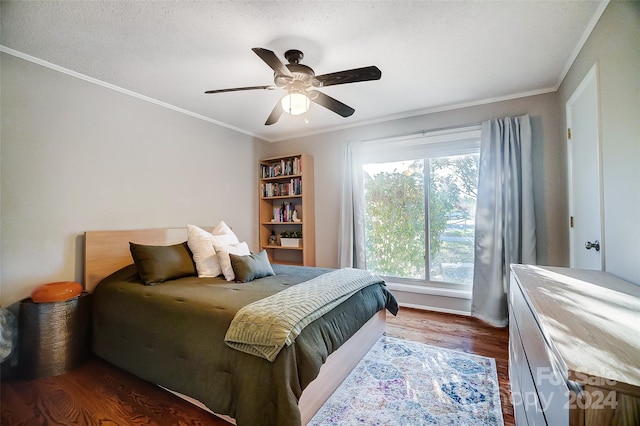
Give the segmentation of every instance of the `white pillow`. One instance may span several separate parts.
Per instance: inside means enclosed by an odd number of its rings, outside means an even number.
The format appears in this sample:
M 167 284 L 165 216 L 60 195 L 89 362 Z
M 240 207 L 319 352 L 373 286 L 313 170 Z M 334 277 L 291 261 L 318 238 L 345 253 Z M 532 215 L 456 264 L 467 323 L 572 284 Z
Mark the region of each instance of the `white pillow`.
M 217 245 L 222 246 L 230 244 L 239 243 L 238 239 L 231 229 L 221 220 L 211 233 L 193 225 L 187 225 L 187 241 L 189 248 L 193 253 L 193 257 L 199 277 L 215 277 L 220 275 L 222 271 L 214 246 Z
M 242 242 L 240 243 L 231 244 L 223 246 L 216 245 L 215 248 L 222 271 L 227 281 L 232 281 L 235 279 L 235 275 L 232 266 L 229 254 L 233 254 L 242 256 L 251 254 L 248 246 L 246 242 Z
M 228 227 L 224 221 L 220 221 L 214 228 L 211 232 L 212 235 L 217 236 L 228 236 L 232 241 L 227 244 L 239 243 L 239 240 L 230 227 Z M 223 245 L 225 244 L 220 244 Z

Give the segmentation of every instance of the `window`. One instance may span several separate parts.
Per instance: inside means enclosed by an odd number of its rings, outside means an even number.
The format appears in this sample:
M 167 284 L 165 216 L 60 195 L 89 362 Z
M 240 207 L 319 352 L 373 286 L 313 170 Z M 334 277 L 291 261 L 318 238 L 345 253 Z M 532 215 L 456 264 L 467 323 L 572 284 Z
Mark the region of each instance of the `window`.
M 467 128 L 427 134 L 416 137 L 370 142 L 364 145 L 365 233 L 365 244 L 367 268 L 393 282 L 438 285 L 459 285 L 470 289 L 473 279 L 474 245 L 474 225 L 479 159 L 479 128 Z

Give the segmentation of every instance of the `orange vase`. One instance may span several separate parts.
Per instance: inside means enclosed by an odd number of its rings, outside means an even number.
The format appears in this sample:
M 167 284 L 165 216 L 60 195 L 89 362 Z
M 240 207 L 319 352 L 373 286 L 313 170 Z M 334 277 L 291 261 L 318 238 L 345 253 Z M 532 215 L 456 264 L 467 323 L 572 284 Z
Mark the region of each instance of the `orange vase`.
M 61 282 L 57 282 L 40 285 L 31 292 L 31 298 L 33 302 L 40 303 L 62 301 L 68 300 L 78 296 L 82 293 L 82 286 L 79 282 L 66 281 Z

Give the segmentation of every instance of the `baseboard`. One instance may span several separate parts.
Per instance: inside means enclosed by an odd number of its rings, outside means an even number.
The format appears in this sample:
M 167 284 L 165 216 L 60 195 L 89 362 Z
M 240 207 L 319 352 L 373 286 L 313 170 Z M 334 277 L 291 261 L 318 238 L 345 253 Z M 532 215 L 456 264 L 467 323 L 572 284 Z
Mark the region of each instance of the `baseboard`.
M 399 304 L 401 307 L 405 307 L 415 309 L 438 312 L 453 314 L 465 316 L 471 316 L 470 312 L 436 307 L 406 303 L 400 302 Z

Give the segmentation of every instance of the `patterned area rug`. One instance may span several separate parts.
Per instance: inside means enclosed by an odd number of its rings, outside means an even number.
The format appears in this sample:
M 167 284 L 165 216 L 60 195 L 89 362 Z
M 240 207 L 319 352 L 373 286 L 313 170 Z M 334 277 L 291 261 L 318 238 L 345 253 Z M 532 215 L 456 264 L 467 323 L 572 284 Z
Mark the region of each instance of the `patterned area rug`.
M 383 335 L 313 418 L 309 424 L 314 426 L 341 425 L 397 425 L 401 426 L 434 425 L 503 425 L 499 387 L 494 359 L 390 337 Z

